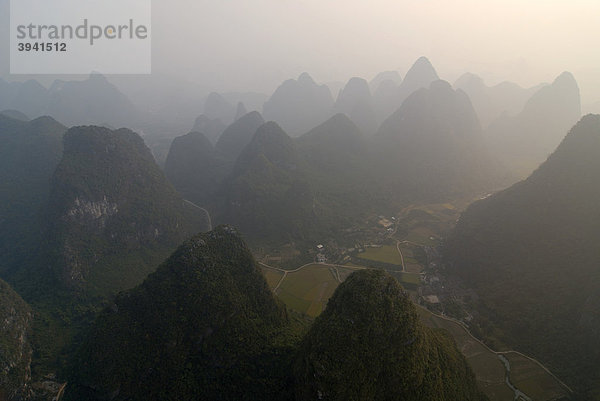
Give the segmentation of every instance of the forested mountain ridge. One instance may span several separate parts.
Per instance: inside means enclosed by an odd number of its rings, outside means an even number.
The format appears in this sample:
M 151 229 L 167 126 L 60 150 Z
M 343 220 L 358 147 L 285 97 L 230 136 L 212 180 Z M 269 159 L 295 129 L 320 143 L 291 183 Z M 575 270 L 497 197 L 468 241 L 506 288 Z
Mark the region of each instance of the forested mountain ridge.
M 221 226 L 210 232 L 196 236 L 186 242 L 139 286 L 122 294 L 100 314 L 73 360 L 65 400 L 178 400 L 199 397 L 208 400 L 310 400 L 318 398 L 332 400 L 486 400 L 476 386 L 473 374 L 449 336 L 421 327 L 415 308 L 396 280 L 382 271 L 362 271 L 354 274 L 338 288 L 324 314 L 319 317 L 300 344 L 305 329 L 295 326 L 282 305 L 276 301 L 249 250 L 235 229 L 229 226 Z
M 211 232 L 195 236 L 181 245 L 164 263 L 139 286 L 118 296 L 114 303 L 101 313 L 76 356 L 66 396 L 66 400 L 144 400 L 153 399 L 172 400 L 193 399 L 200 396 L 207 400 L 233 400 L 286 399 L 294 336 L 288 333 L 288 319 L 284 306 L 276 302 L 251 253 L 234 228 L 221 225 Z
M 296 400 L 401 400 L 405 401 L 420 400 L 484 400 L 488 399 L 477 388 L 473 374 L 451 338 L 446 334 L 421 326 L 415 307 L 398 282 L 387 273 L 377 270 L 363 270 L 352 274 L 345 282 L 340 285 L 328 303 L 326 310 L 318 317 L 301 344 L 299 355 L 295 365 L 296 389 Z
M 600 115 L 587 115 L 573 127 L 557 149 L 528 179 L 469 207 L 460 219 L 454 233 L 448 242 L 446 253 L 453 266 L 453 271 L 463 277 L 477 292 L 481 298 L 482 327 L 486 327 L 487 334 L 496 337 L 538 357 L 545 362 L 578 391 L 583 399 L 599 399 L 600 357 L 596 343 L 600 328 L 600 316 L 597 302 L 600 289 L 600 251 L 597 245 L 600 231 Z
M 51 190 L 46 214 L 48 243 L 45 249 L 48 258 L 59 281 L 67 287 L 92 290 L 102 292 L 124 289 L 138 283 L 182 240 L 193 233 L 207 229 L 207 219 L 203 212 L 188 205 L 166 180 L 143 141 L 138 135 L 127 129 L 112 131 L 105 128 L 89 126 L 72 128 L 65 134 L 63 158 L 57 167 L 51 182 Z

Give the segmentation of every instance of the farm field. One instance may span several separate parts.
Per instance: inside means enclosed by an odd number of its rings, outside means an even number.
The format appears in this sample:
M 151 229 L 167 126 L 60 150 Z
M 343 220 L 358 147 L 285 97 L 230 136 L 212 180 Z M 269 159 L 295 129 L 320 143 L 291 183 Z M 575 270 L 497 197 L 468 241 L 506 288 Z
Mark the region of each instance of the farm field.
M 313 264 L 305 267 L 299 271 L 287 274 L 276 293 L 277 296 L 285 303 L 287 307 L 298 312 L 304 313 L 312 317 L 318 316 L 324 309 L 329 299 L 333 294 L 339 284 L 337 277 L 336 268 L 325 265 L 317 264 Z M 340 274 L 340 278 L 349 276 L 349 272 L 345 272 L 346 269 L 337 268 Z
M 514 393 L 506 384 L 506 370 L 498 355 L 470 336 L 464 327 L 459 324 L 439 317 L 418 306 L 418 311 L 422 322 L 429 327 L 446 329 L 452 336 L 474 372 L 479 386 L 492 401 L 514 401 Z M 511 367 L 510 380 L 520 390 L 536 401 L 546 401 L 557 400 L 566 394 L 566 390 L 549 374 L 534 362 L 515 353 L 511 352 L 503 355 L 509 360 Z
M 264 267 L 261 267 L 262 272 L 270 288 L 273 289 L 275 288 L 281 279 L 283 277 L 284 273 L 277 270 L 267 268 L 263 266 Z
M 510 376 L 513 384 L 529 396 L 534 400 L 540 400 L 544 401 L 558 399 L 566 394 L 565 389 L 548 373 L 539 367 L 536 363 L 525 357 L 515 352 L 508 352 L 503 355 L 509 360 L 511 368 Z
M 492 401 L 514 401 L 514 393 L 506 384 L 506 369 L 497 354 L 469 335 L 465 328 L 458 323 L 438 317 L 421 307 L 417 307 L 422 323 L 429 327 L 447 330 L 452 336 L 474 372 L 479 386 Z M 343 281 L 354 271 L 362 267 L 348 264 L 348 268 L 335 267 L 321 264 L 307 265 L 297 272 L 287 273 L 276 294 L 290 309 L 314 317 L 318 316 L 324 309 L 339 284 L 338 277 Z M 502 353 L 509 361 L 511 365 L 510 379 L 515 386 L 536 401 L 547 401 L 558 400 L 567 393 L 560 383 L 533 361 L 514 352 Z M 396 272 L 395 277 L 409 289 L 419 283 L 419 274 L 413 274 Z M 282 272 L 272 269 L 262 268 L 271 289 L 275 288 L 283 276 Z
M 479 386 L 492 401 L 508 401 L 514 399 L 514 392 L 505 384 L 505 368 L 498 356 L 489 350 L 484 346 L 469 336 L 463 327 L 456 323 L 439 318 L 423 308 L 417 307 L 422 321 L 427 327 L 446 329 L 452 336 L 474 372 Z
M 402 266 L 402 260 L 395 245 L 385 245 L 378 248 L 366 248 L 364 253 L 359 254 L 358 257 L 362 259 L 370 260 Z
M 402 284 L 404 283 L 408 284 L 412 284 L 417 286 L 421 284 L 420 274 L 409 273 L 405 273 L 401 272 L 399 273 L 394 273 L 394 277 Z
M 421 245 L 430 246 L 434 246 L 439 245 L 439 241 L 436 236 L 437 232 L 425 227 L 417 227 L 419 228 L 412 229 L 406 237 L 405 240 L 413 242 Z M 431 240 L 432 237 L 436 239 Z

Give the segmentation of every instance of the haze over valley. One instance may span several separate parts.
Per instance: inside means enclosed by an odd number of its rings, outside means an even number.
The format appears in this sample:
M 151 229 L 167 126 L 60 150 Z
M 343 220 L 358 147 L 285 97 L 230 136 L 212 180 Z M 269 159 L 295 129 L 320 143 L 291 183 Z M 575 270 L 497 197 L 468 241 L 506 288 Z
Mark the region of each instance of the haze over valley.
M 0 61 L 0 401 L 205 400 L 600 401 L 600 226 L 600 113 L 600 61 L 594 46 L 600 7 L 594 1 L 554 2 L 422 2 L 307 2 L 153 2 L 153 74 L 15 75 Z M 0 22 L 0 52 L 8 54 L 8 29 Z M 0 0 L 0 16 L 5 17 L 9 1 Z

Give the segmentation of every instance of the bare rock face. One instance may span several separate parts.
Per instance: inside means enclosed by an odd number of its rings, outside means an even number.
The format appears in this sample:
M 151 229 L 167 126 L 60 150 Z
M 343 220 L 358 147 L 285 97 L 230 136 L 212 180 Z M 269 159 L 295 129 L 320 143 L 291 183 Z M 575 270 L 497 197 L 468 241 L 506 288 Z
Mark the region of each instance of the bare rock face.
M 31 366 L 32 351 L 28 339 L 33 315 L 28 305 L 4 281 L 0 280 L 0 400 L 21 400 L 28 399 L 31 394 L 30 384 L 31 378 Z
M 69 130 L 65 135 L 63 156 L 52 179 L 50 199 L 47 214 L 49 243 L 47 249 L 47 254 L 53 270 L 61 282 L 68 287 L 80 289 L 91 288 L 100 292 L 119 290 L 131 287 L 138 283 L 171 251 L 182 241 L 194 234 L 208 229 L 208 219 L 205 212 L 186 203 L 167 181 L 139 136 L 133 132 L 125 129 L 114 131 L 98 127 L 77 127 Z

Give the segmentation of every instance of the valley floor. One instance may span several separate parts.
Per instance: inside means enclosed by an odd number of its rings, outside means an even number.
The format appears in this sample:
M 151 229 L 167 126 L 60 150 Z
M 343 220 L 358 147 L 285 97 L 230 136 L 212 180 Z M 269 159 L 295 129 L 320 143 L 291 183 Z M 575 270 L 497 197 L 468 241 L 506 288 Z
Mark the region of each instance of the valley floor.
M 373 216 L 368 227 L 349 230 L 346 237 L 339 241 L 330 240 L 304 252 L 313 260 L 293 269 L 286 263 L 286 254 L 296 259 L 304 251 L 285 249 L 262 258 L 261 267 L 271 289 L 289 308 L 313 318 L 321 313 L 338 285 L 354 271 L 369 268 L 384 269 L 398 279 L 417 306 L 422 322 L 429 327 L 444 329 L 450 333 L 473 370 L 480 387 L 492 401 L 550 401 L 568 399 L 571 390 L 539 362 L 518 352 L 510 350 L 495 351 L 468 331 L 468 324 L 472 316 L 464 311 L 464 305 L 457 306 L 451 296 L 454 281 L 446 279 L 439 250 L 444 235 L 452 228 L 468 201 L 460 201 L 453 203 L 407 207 L 393 217 Z M 459 320 L 450 316 L 461 315 Z M 346 243 L 345 248 L 337 243 Z

